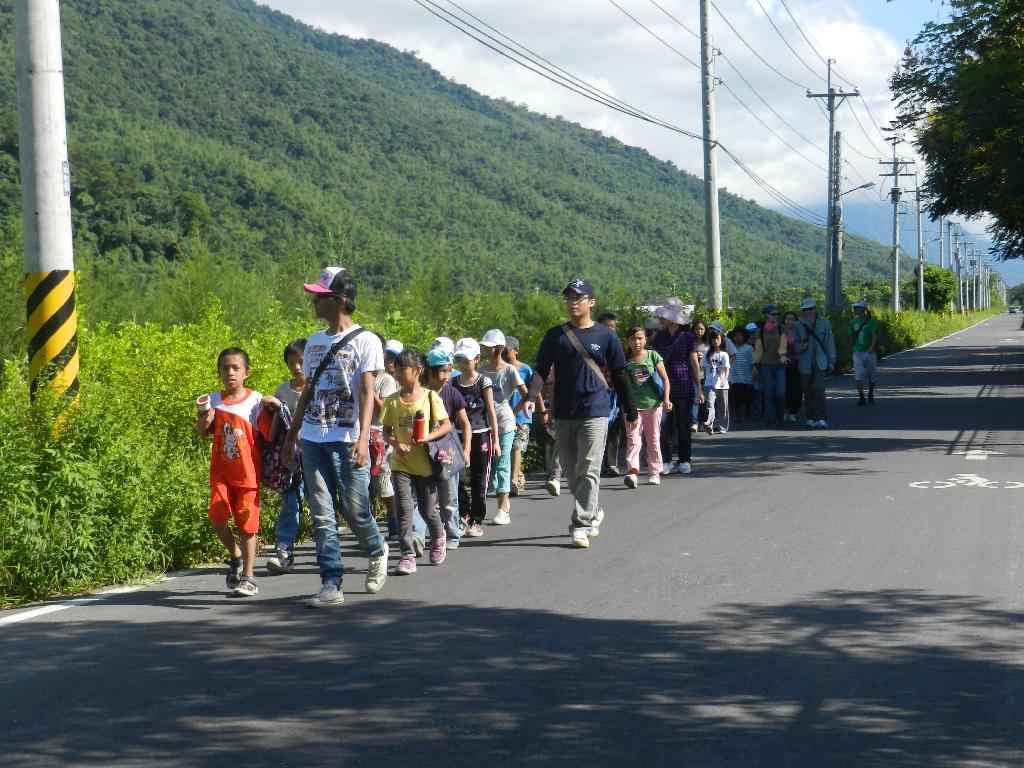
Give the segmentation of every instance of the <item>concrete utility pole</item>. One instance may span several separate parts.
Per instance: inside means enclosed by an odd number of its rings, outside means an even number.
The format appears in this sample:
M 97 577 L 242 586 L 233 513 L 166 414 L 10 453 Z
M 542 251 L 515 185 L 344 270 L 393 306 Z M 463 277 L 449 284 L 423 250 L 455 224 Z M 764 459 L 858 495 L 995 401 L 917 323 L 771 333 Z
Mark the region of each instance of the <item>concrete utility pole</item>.
M 944 219 L 940 218 L 938 221 L 939 226 L 938 249 L 939 269 L 945 269 L 944 256 L 944 236 L 943 232 L 944 226 Z
M 891 256 L 892 264 L 892 310 L 897 314 L 900 310 L 899 254 L 900 248 L 899 207 L 901 195 L 899 184 L 899 178 L 914 176 L 914 174 L 904 172 L 913 162 L 897 158 L 896 149 L 897 145 L 903 142 L 899 135 L 893 135 L 887 141 L 892 144 L 893 152 L 891 164 L 891 172 L 879 174 L 882 178 L 893 177 L 893 187 L 891 193 L 893 208 L 893 248 Z M 878 161 L 882 165 L 888 165 L 890 161 Z
M 835 249 L 836 235 L 836 225 L 835 212 L 839 183 L 836 177 L 840 175 L 836 149 L 837 143 L 835 128 L 835 112 L 846 98 L 860 96 L 859 91 L 846 92 L 832 88 L 831 77 L 831 66 L 834 60 L 827 59 L 827 92 L 817 94 L 807 91 L 807 97 L 823 99 L 826 103 L 829 126 L 829 146 L 827 198 L 826 267 L 825 271 L 826 283 L 825 295 L 827 312 L 836 311 L 842 307 L 842 298 L 841 289 L 836 289 L 836 253 Z
M 720 311 L 723 307 L 718 197 L 716 156 L 717 140 L 715 122 L 715 106 L 713 61 L 714 53 L 710 24 L 710 0 L 700 0 L 700 27 L 701 49 L 704 174 L 706 249 L 706 263 L 709 307 L 714 311 Z
M 843 232 L 841 175 L 841 132 L 836 131 L 834 136 L 833 151 L 836 172 L 833 177 L 832 197 L 834 201 L 833 221 L 832 260 L 833 265 L 831 307 L 833 311 L 841 311 L 844 304 L 842 287 L 843 247 Z
M 916 185 L 915 194 L 917 221 L 918 263 L 917 288 L 918 290 L 918 309 L 924 312 L 925 308 L 924 279 L 925 264 L 924 253 L 923 224 L 921 202 L 921 193 L 919 181 L 915 175 L 915 181 Z
M 964 309 L 962 285 L 963 281 L 960 251 L 959 230 L 951 222 L 950 226 L 951 244 L 951 269 L 954 269 L 957 280 L 956 311 L 962 314 Z
M 26 306 L 30 386 L 33 398 L 43 374 L 59 392 L 73 395 L 77 391 L 79 366 L 70 203 L 70 173 L 68 160 L 59 7 L 58 0 L 14 0 L 17 95 L 19 122 L 19 152 L 23 217 Z

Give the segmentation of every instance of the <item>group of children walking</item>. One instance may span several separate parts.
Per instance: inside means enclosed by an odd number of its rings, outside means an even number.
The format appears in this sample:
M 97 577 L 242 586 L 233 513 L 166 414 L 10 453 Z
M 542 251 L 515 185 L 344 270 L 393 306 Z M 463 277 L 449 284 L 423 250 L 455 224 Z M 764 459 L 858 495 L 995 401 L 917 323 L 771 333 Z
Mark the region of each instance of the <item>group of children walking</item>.
M 510 525 L 510 496 L 523 491 L 522 456 L 528 444 L 534 404 L 526 399 L 532 368 L 518 360 L 519 341 L 493 328 L 480 339 L 438 337 L 425 355 L 393 339 L 384 342 L 384 369 L 376 375 L 373 389 L 374 405 L 369 439 L 371 494 L 380 499 L 388 513 L 388 531 L 400 544 L 402 554 L 393 573 L 400 575 L 415 573 L 429 533 L 429 563 L 440 566 L 463 537 L 483 537 L 489 491 L 494 491 L 498 502 L 491 524 Z M 210 520 L 229 553 L 228 588 L 235 597 L 258 594 L 253 568 L 259 521 L 259 488 L 274 452 L 296 414 L 309 371 L 303 360 L 306 340 L 297 338 L 284 349 L 283 358 L 291 377 L 277 388 L 272 398 L 244 387 L 249 374 L 249 358 L 240 348 L 225 349 L 217 360 L 223 391 L 199 398 L 197 429 L 202 436 L 212 436 Z M 300 473 L 281 493 L 281 505 L 275 529 L 275 551 L 266 564 L 270 573 L 289 574 L 294 568 L 294 549 L 305 491 Z M 457 438 L 447 443 L 452 454 L 442 457 L 462 471 L 438 471 L 437 457 L 428 449 L 450 433 Z M 240 537 L 236 543 L 227 524 L 232 515 Z

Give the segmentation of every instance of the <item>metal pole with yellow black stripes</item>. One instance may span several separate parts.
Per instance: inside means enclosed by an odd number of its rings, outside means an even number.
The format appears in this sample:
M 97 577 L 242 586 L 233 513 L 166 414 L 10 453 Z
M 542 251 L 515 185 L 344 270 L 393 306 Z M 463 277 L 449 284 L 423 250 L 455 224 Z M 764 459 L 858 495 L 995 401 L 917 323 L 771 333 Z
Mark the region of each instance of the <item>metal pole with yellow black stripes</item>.
M 59 393 L 73 395 L 77 392 L 79 364 L 70 202 L 71 191 L 66 128 L 59 8 L 59 0 L 14 0 L 18 98 L 20 162 L 25 258 L 27 327 L 30 383 L 33 397 L 41 384 L 51 383 Z

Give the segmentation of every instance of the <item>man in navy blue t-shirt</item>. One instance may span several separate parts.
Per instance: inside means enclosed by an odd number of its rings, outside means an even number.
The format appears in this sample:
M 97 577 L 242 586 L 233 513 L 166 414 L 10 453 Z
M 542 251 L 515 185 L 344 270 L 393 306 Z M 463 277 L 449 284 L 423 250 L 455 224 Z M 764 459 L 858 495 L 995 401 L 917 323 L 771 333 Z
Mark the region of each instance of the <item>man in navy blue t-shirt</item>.
M 528 399 L 535 399 L 553 367 L 555 371 L 553 404 L 543 418 L 554 418 L 556 440 L 561 464 L 574 500 L 571 530 L 573 547 L 588 547 L 590 538 L 597 536 L 604 514 L 598 503 L 601 464 L 607 432 L 610 409 L 609 391 L 603 371 L 608 370 L 622 410 L 631 428 L 638 417 L 626 376 L 626 362 L 620 341 L 611 329 L 590 319 L 596 301 L 593 287 L 589 280 L 575 279 L 563 291 L 570 322 L 549 329 L 541 343 Z

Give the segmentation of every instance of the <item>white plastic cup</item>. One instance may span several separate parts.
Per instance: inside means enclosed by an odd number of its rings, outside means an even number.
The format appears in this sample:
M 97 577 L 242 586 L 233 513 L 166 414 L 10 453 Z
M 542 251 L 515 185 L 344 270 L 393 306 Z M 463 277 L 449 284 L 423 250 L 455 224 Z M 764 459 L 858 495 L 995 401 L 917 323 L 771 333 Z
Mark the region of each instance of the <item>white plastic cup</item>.
M 204 413 L 210 410 L 212 406 L 211 399 L 209 395 L 204 395 L 197 398 L 196 402 L 199 413 Z

